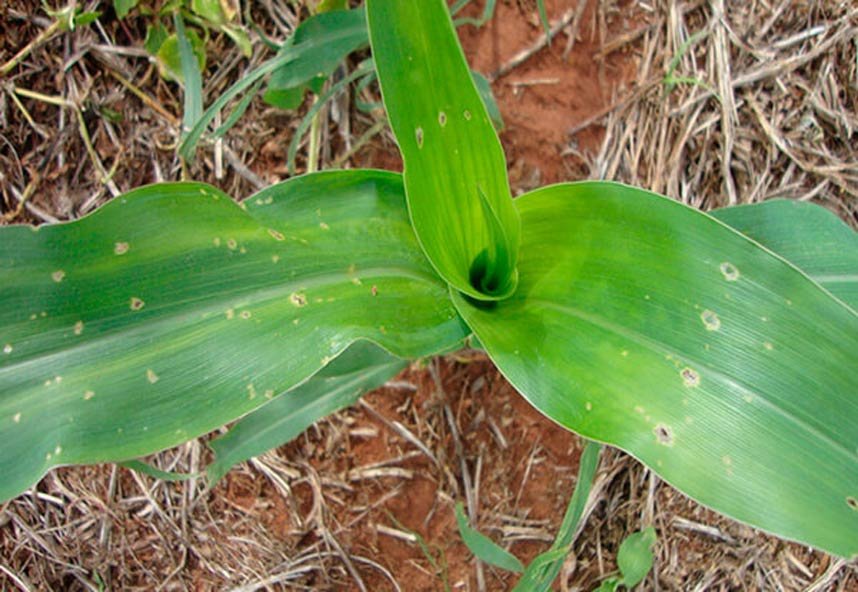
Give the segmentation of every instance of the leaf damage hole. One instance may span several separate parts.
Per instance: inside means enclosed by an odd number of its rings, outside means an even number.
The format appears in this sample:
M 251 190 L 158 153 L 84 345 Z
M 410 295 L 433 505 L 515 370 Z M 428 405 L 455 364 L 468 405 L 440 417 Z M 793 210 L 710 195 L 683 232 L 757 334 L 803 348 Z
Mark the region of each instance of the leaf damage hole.
M 415 136 L 418 148 L 422 149 L 424 141 L 424 133 L 422 128 L 418 127 L 415 131 Z
M 116 242 L 114 246 L 114 253 L 117 255 L 122 255 L 126 254 L 129 250 L 130 246 L 128 242 Z
M 66 274 L 63 270 L 56 270 L 58 271 L 54 271 L 51 275 L 53 281 L 57 283 L 61 283 L 64 278 Z
M 702 321 L 707 331 L 717 331 L 721 328 L 721 323 L 720 319 L 716 313 L 712 310 L 706 309 L 700 315 Z
M 305 294 L 298 292 L 293 292 L 289 297 L 290 302 L 295 306 L 300 307 L 304 307 L 307 303 L 307 299 Z
M 720 270 L 726 281 L 731 282 L 737 281 L 739 279 L 740 275 L 739 271 L 736 266 L 729 262 L 722 262 L 720 265 Z
M 693 388 L 699 386 L 700 382 L 700 375 L 694 370 L 688 367 L 684 367 L 680 373 L 683 380 L 683 382 L 686 387 Z
M 659 444 L 667 446 L 672 446 L 674 442 L 674 437 L 672 429 L 666 424 L 661 423 L 656 425 L 653 431 Z
M 847 504 L 852 510 L 858 511 L 858 501 L 855 497 L 849 496 L 845 499 Z
M 137 297 L 132 297 L 130 300 L 130 309 L 134 311 L 139 311 L 145 306 L 145 302 L 141 299 Z

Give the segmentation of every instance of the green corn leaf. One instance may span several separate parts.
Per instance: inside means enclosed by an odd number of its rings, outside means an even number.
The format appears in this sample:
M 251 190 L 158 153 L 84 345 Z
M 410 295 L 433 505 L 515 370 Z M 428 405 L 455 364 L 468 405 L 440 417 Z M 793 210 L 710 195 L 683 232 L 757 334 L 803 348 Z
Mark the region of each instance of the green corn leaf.
M 278 55 L 282 56 L 316 39 L 332 39 L 329 43 L 315 45 L 306 58 L 313 64 L 312 68 L 296 68 L 293 63 L 288 63 L 273 72 L 263 99 L 268 103 L 279 108 L 292 110 L 297 108 L 302 102 L 305 90 L 309 89 L 316 93 L 321 91 L 322 84 L 349 54 L 368 45 L 368 37 L 365 12 L 363 8 L 351 10 L 335 10 L 328 12 L 322 12 L 303 21 L 295 30 L 294 34 L 285 42 Z
M 524 566 L 516 557 L 470 525 L 464 511 L 462 502 L 457 502 L 455 510 L 457 523 L 460 535 L 468 548 L 476 557 L 487 563 L 503 569 L 517 573 L 524 572 Z
M 842 220 L 825 208 L 811 203 L 792 200 L 777 199 L 755 204 L 730 207 L 710 212 L 713 216 L 780 255 L 801 269 L 815 281 L 855 310 L 858 310 L 858 235 Z
M 617 556 L 617 563 L 622 576 L 622 583 L 626 588 L 631 589 L 643 580 L 652 568 L 654 560 L 652 548 L 656 541 L 656 533 L 654 528 L 650 526 L 643 530 L 629 535 L 621 544 Z
M 516 283 L 515 265 L 520 237 L 518 215 L 511 201 L 503 152 L 486 109 L 476 88 L 457 40 L 446 4 L 441 0 L 402 2 L 395 0 L 370 0 L 367 4 L 367 18 L 374 58 L 386 109 L 403 157 L 406 192 L 412 221 L 421 245 L 438 272 L 459 291 L 479 300 L 503 299 L 514 291 Z M 484 202 L 488 203 L 493 215 L 486 217 Z M 493 226 L 499 220 L 501 232 Z
M 580 457 L 577 483 L 554 542 L 549 550 L 538 555 L 528 566 L 515 588 L 513 592 L 547 592 L 561 571 L 564 561 L 571 550 L 572 544 L 587 502 L 598 465 L 601 446 L 594 442 L 588 441 Z
M 207 467 L 206 472 L 210 481 L 214 484 L 235 465 L 291 441 L 315 422 L 354 403 L 365 393 L 380 386 L 407 366 L 407 362 L 391 355 L 369 342 L 358 342 L 352 345 L 332 362 L 303 384 L 276 398 L 240 420 L 224 435 L 213 440 L 210 444 L 216 455 L 215 461 Z
M 409 223 L 399 175 L 379 172 L 342 171 L 305 176 L 268 188 L 248 200 L 244 209 L 212 187 L 197 183 L 163 184 L 132 191 L 79 221 L 36 229 L 20 226 L 0 229 L 0 471 L 0 500 L 18 494 L 53 466 L 133 459 L 181 443 L 249 412 L 307 379 L 357 339 L 371 340 L 400 358 L 428 355 L 461 342 L 467 334 L 447 297 L 447 289 L 420 251 Z
M 845 557 L 858 554 L 858 372 L 858 316 L 791 265 L 713 218 L 655 194 L 611 183 L 588 182 L 547 187 L 515 200 L 523 219 L 519 288 L 511 299 L 481 307 L 456 294 L 453 301 L 503 374 L 540 411 L 583 436 L 626 449 L 687 495 L 731 517 Z

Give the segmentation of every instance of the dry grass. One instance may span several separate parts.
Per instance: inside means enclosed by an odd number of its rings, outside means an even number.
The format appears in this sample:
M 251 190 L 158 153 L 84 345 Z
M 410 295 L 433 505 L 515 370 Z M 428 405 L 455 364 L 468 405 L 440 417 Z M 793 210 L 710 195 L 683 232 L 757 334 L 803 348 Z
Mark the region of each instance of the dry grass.
M 291 589 L 324 590 L 443 589 L 445 579 L 453 590 L 505 590 L 513 579 L 470 560 L 456 537 L 451 508 L 460 499 L 483 530 L 529 559 L 549 544 L 574 483 L 579 441 L 530 410 L 480 355 L 417 367 L 356 407 L 322 421 L 296 441 L 233 470 L 213 491 L 202 479 L 166 484 L 112 465 L 55 470 L 32 490 L 0 506 L 0 590 L 126 590 Z M 635 85 L 616 91 L 614 103 L 569 131 L 603 124 L 605 140 L 597 154 L 579 154 L 570 141 L 569 160 L 587 164 L 592 177 L 616 179 L 650 188 L 704 209 L 777 197 L 815 200 L 858 225 L 858 141 L 858 10 L 847 2 L 637 2 L 633 8 L 645 16 L 640 28 L 615 37 L 605 32 L 620 7 L 606 0 L 595 10 L 570 13 L 562 44 L 571 47 L 579 35 L 599 37 L 606 64 L 612 52 L 629 52 L 640 61 Z M 50 222 L 80 217 L 117 193 L 145 183 L 189 177 L 209 181 L 238 197 L 287 176 L 285 151 L 298 119 L 254 101 L 249 113 L 220 144 L 206 146 L 189 169 L 175 157 L 182 96 L 139 51 L 143 23 L 131 20 L 56 34 L 32 50 L 0 85 L 0 206 L 6 222 Z M 623 453 L 604 452 L 586 524 L 565 567 L 560 589 L 589 590 L 614 569 L 614 554 L 625 534 L 652 523 L 660 533 L 655 570 L 642 587 L 647 590 L 858 590 L 858 566 L 753 531 L 691 503 Z M 356 113 L 345 94 L 322 115 L 319 162 L 383 166 L 396 161 L 390 136 L 369 116 Z M 227 39 L 213 39 L 204 80 L 208 101 L 268 56 L 259 43 L 251 60 L 242 59 Z M 2 6 L 4 17 L 0 34 L 1 63 L 52 25 L 35 4 Z M 267 0 L 252 5 L 251 15 L 270 38 L 284 39 L 300 16 L 289 1 Z M 196 473 L 211 455 L 201 438 L 151 459 L 162 469 Z M 675 85 L 664 82 L 674 60 Z M 421 536 L 429 545 L 428 555 L 419 549 Z
M 710 2 L 660 3 L 653 11 L 649 23 L 627 37 L 639 40 L 641 60 L 635 89 L 607 114 L 605 142 L 590 164 L 592 177 L 620 180 L 652 189 L 703 209 L 760 201 L 775 197 L 816 200 L 855 224 L 858 193 L 858 44 L 858 7 L 848 2 L 757 2 L 725 5 L 723 0 Z M 615 41 L 605 54 L 625 48 Z

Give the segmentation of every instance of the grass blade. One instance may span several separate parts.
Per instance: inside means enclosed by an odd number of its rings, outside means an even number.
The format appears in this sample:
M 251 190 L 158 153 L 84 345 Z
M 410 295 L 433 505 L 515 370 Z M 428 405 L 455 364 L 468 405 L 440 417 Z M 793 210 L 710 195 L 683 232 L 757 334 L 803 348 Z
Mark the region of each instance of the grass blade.
M 514 592 L 544 592 L 550 590 L 552 584 L 559 574 L 565 560 L 570 551 L 591 490 L 593 481 L 598 465 L 601 445 L 588 440 L 579 460 L 578 476 L 573 494 L 554 542 L 549 550 L 537 556 L 527 567 L 522 577 L 514 589 Z
M 516 557 L 483 534 L 469 525 L 462 503 L 458 502 L 455 509 L 458 528 L 461 537 L 468 548 L 474 555 L 482 561 L 500 568 L 517 573 L 524 572 L 524 566 Z
M 174 16 L 174 23 L 176 30 L 181 68 L 184 84 L 183 135 L 193 128 L 200 119 L 202 114 L 202 79 L 199 64 L 186 34 L 183 20 L 178 11 Z

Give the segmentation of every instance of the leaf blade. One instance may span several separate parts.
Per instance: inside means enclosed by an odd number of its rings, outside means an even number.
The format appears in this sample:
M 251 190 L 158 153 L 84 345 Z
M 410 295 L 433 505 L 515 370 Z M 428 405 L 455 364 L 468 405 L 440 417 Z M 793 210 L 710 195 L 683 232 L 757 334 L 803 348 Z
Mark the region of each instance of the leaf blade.
M 479 559 L 494 566 L 516 573 L 524 572 L 524 566 L 515 556 L 470 525 L 464 511 L 463 504 L 459 502 L 455 506 L 456 519 L 459 533 L 469 550 Z
M 799 540 L 846 557 L 858 552 L 858 512 L 853 507 L 858 485 L 858 410 L 856 377 L 852 375 L 858 353 L 858 317 L 792 266 L 705 215 L 654 194 L 615 184 L 597 182 L 546 187 L 517 200 L 525 230 L 520 263 L 520 289 L 512 299 L 481 310 L 456 294 L 453 300 L 503 374 L 543 413 L 583 435 L 627 450 L 685 493 L 720 512 L 785 537 Z
M 411 218 L 422 247 L 440 275 L 460 291 L 478 299 L 488 300 L 506 297 L 515 289 L 515 270 L 520 228 L 517 212 L 512 204 L 503 152 L 460 47 L 444 1 L 406 2 L 373 0 L 367 3 L 367 18 L 372 48 L 386 109 L 404 160 L 404 177 Z M 491 292 L 474 286 L 471 278 L 473 262 L 484 253 L 491 259 L 500 254 L 494 269 L 487 270 L 487 275 L 501 278 L 498 286 Z M 480 194 L 484 195 L 504 231 L 496 232 L 485 216 Z
M 424 356 L 463 340 L 466 332 L 445 295 L 447 291 L 418 248 L 411 229 L 398 176 L 379 172 L 340 171 L 303 177 L 269 188 L 249 200 L 245 211 L 211 186 L 191 183 L 154 186 L 130 193 L 76 223 L 39 228 L 9 227 L 0 232 L 0 370 L 0 474 L 0 499 L 19 493 L 53 465 L 133 459 L 182 442 L 232 420 L 311 376 L 357 339 L 367 339 L 402 357 Z
M 850 306 L 854 310 L 858 310 L 858 235 L 833 213 L 819 205 L 793 200 L 777 199 L 755 204 L 728 207 L 712 211 L 711 215 L 782 256 L 807 274 L 812 279 Z

